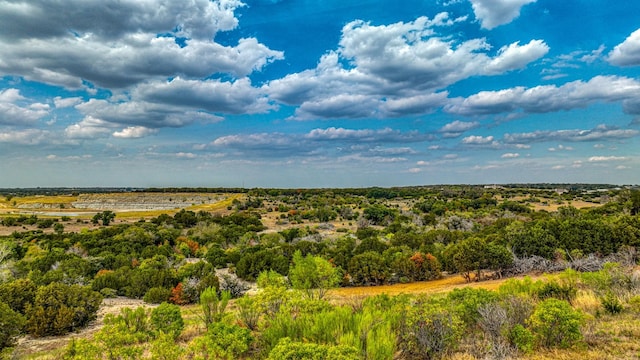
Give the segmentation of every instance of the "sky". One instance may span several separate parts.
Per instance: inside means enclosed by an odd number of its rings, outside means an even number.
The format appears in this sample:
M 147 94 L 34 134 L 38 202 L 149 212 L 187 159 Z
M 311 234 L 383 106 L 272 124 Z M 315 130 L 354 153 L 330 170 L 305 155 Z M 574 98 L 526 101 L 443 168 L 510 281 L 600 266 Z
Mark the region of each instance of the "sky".
M 0 0 L 0 187 L 81 187 L 106 186 L 159 187 L 274 187 L 278 188 L 398 186 L 441 184 L 533 183 L 537 182 L 639 184 L 640 173 L 640 1 L 579 0 L 404 0 L 400 2 L 377 0 L 65 0 Z

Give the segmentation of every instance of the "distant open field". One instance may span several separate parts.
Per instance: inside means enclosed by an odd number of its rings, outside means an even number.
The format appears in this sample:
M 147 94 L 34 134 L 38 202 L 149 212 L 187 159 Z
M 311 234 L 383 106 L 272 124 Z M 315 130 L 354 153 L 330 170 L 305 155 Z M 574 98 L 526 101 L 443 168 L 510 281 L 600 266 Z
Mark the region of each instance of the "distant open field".
M 133 192 L 129 193 L 115 193 L 70 195 L 13 197 L 8 200 L 4 197 L 0 197 L 0 216 L 28 216 L 35 215 L 39 218 L 57 218 L 68 217 L 67 221 L 58 221 L 64 225 L 66 231 L 78 231 L 84 228 L 90 228 L 94 227 L 90 220 L 96 213 L 108 210 L 116 213 L 116 218 L 112 223 L 127 223 L 159 216 L 163 214 L 172 215 L 183 209 L 197 212 L 202 210 L 215 213 L 226 214 L 227 210 L 234 200 L 242 200 L 243 194 L 218 193 L 214 194 L 204 193 L 150 193 Z M 0 235 L 6 235 L 18 230 L 33 230 L 37 229 L 36 225 L 26 225 L 20 228 L 0 226 Z M 43 231 L 53 231 L 51 228 Z

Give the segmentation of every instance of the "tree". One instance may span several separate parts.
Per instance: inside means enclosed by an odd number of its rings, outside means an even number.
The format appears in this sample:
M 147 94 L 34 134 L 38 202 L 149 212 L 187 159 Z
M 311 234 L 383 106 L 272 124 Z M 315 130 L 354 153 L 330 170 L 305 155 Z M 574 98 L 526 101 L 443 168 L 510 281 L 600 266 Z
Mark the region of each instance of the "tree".
M 0 351 L 6 347 L 13 345 L 15 339 L 20 333 L 25 323 L 24 317 L 10 308 L 6 303 L 0 301 Z
M 307 255 L 306 258 L 302 256 L 299 250 L 294 253 L 293 260 L 293 265 L 290 269 L 289 274 L 289 279 L 294 289 L 303 290 L 310 299 L 323 299 L 329 289 L 337 286 L 340 280 L 337 269 L 328 261 L 318 256 Z
M 103 226 L 108 226 L 112 220 L 116 217 L 116 214 L 111 211 L 104 211 L 95 214 L 92 219 L 92 224 L 96 225 L 101 221 Z
M 469 282 L 471 281 L 471 273 L 475 271 L 476 275 L 475 280 L 477 281 L 481 280 L 481 272 L 484 261 L 484 250 L 486 245 L 484 240 L 476 237 L 471 237 L 457 244 L 453 252 L 453 261 L 457 270 L 462 273 L 463 277 Z
M 36 292 L 34 303 L 26 305 L 27 330 L 30 334 L 36 337 L 51 335 L 61 335 L 75 330 L 84 326 L 90 321 L 96 318 L 97 311 L 102 301 L 102 296 L 97 292 L 91 290 L 90 288 L 77 285 L 67 285 L 55 282 L 45 286 L 40 287 Z
M 354 284 L 361 285 L 380 285 L 385 283 L 389 276 L 388 267 L 385 262 L 383 256 L 378 253 L 371 251 L 354 256 L 349 263 L 348 272 L 351 277 Z

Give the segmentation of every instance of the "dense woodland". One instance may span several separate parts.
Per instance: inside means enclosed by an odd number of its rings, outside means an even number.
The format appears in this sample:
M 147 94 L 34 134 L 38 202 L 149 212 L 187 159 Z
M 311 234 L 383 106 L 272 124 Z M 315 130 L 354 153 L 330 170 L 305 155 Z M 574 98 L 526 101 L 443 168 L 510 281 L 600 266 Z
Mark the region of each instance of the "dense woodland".
M 0 347 L 8 357 L 16 338 L 25 334 L 38 337 L 77 332 L 93 320 L 104 297 L 129 297 L 160 305 L 152 310 L 132 309 L 105 319 L 105 326 L 90 340 L 73 341 L 59 356 L 70 358 L 120 358 L 197 359 L 221 358 L 318 359 L 433 359 L 463 354 L 477 358 L 502 358 L 526 356 L 536 349 L 588 346 L 583 328 L 592 319 L 625 312 L 640 317 L 640 276 L 634 268 L 640 243 L 640 190 L 578 185 L 557 191 L 557 187 L 507 187 L 453 186 L 402 188 L 288 190 L 282 189 L 236 190 L 247 195 L 231 204 L 225 215 L 185 210 L 128 223 L 113 223 L 118 214 L 106 210 L 84 221 L 102 226 L 69 233 L 61 223 L 70 220 L 22 215 L 0 217 L 0 225 L 16 230 L 0 239 Z M 459 272 L 469 282 L 543 272 L 563 272 L 550 281 L 509 280 L 497 291 L 468 288 L 433 296 L 380 296 L 349 304 L 333 304 L 327 295 L 330 288 L 378 285 L 431 280 Z M 205 330 L 186 332 L 180 308 L 193 305 Z M 581 210 L 567 204 L 552 211 L 533 210 L 531 204 L 578 200 L 598 204 Z M 280 230 L 270 229 L 261 221 L 266 214 L 276 214 Z M 595 299 L 596 306 L 576 306 L 576 300 L 588 293 Z M 257 282 L 259 291 L 244 295 L 251 283 Z M 35 225 L 39 230 L 25 231 L 23 225 Z M 7 200 L 22 194 L 13 191 L 6 195 Z M 215 269 L 229 269 L 217 276 Z M 320 229 L 332 229 L 329 236 Z

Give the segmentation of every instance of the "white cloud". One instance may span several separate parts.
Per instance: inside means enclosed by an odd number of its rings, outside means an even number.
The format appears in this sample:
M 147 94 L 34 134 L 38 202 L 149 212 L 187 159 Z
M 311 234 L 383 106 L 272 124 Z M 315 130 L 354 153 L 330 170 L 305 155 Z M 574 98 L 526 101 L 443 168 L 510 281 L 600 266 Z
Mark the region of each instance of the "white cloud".
M 503 47 L 495 57 L 488 56 L 491 45 L 484 39 L 473 39 L 458 41 L 449 37 L 440 37 L 433 28 L 436 23 L 443 23 L 445 14 L 432 20 L 422 16 L 414 21 L 375 26 L 361 20 L 352 21 L 343 27 L 339 48 L 322 56 L 316 68 L 288 75 L 283 78 L 271 81 L 264 87 L 270 97 L 289 105 L 301 105 L 295 117 L 299 119 L 334 118 L 387 117 L 429 113 L 443 105 L 448 93 L 442 89 L 465 78 L 481 75 L 495 75 L 522 68 L 546 54 L 548 47 L 542 40 L 533 40 L 522 46 L 516 43 Z
M 111 133 L 113 125 L 99 119 L 94 118 L 90 116 L 87 116 L 78 123 L 70 125 L 64 130 L 66 137 L 73 139 L 91 139 L 108 136 Z
M 263 113 L 274 108 L 260 89 L 252 87 L 249 78 L 242 78 L 232 82 L 225 82 L 218 80 L 188 80 L 178 77 L 168 81 L 149 82 L 138 86 L 133 90 L 132 97 L 141 101 L 204 110 L 216 113 L 243 114 Z
M 548 151 L 552 152 L 559 151 L 572 151 L 573 149 L 573 147 L 569 146 L 565 146 L 561 144 L 560 144 L 556 147 L 552 147 L 548 148 Z
M 640 29 L 635 31 L 620 44 L 614 47 L 614 49 L 608 54 L 607 61 L 613 65 L 620 66 L 636 66 L 640 65 Z
M 194 159 L 198 156 L 197 155 L 192 153 L 179 152 L 174 155 L 178 158 L 185 159 Z
M 520 154 L 518 153 L 506 153 L 502 155 L 501 154 L 501 158 L 508 159 L 516 158 L 520 157 Z
M 467 122 L 456 120 L 452 122 L 445 125 L 439 129 L 439 132 L 442 133 L 445 138 L 452 138 L 461 136 L 465 132 L 479 127 L 480 123 L 476 121 L 472 122 Z
M 56 108 L 65 108 L 69 107 L 74 106 L 82 102 L 82 98 L 81 97 L 77 97 L 63 98 L 59 96 L 58 96 L 53 99 L 54 100 L 54 104 Z
M 273 61 L 283 59 L 283 53 L 270 49 L 253 38 L 241 38 L 237 44 L 225 46 L 213 41 L 216 32 L 233 30 L 239 23 L 233 12 L 243 3 L 236 0 L 190 0 L 186 3 L 163 0 L 133 1 L 135 0 L 92 2 L 74 0 L 62 2 L 36 1 L 23 2 L 16 6 L 4 6 L 0 8 L 0 21 L 8 31 L 0 33 L 0 74 L 20 75 L 30 80 L 45 82 L 70 88 L 81 88 L 85 80 L 100 87 L 122 88 L 152 79 L 163 79 L 179 75 L 193 79 L 205 78 L 213 74 L 230 74 L 235 77 L 243 77 Z M 180 44 L 178 38 L 186 39 Z
M 157 133 L 158 129 L 152 129 L 140 126 L 136 126 L 132 127 L 128 127 L 121 130 L 122 131 L 117 131 L 112 134 L 114 137 L 121 138 L 140 138 L 148 136 Z
M 477 19 L 481 20 L 482 27 L 489 30 L 501 25 L 509 23 L 520 15 L 520 9 L 527 4 L 536 2 L 536 0 L 469 0 L 471 1 L 474 13 Z
M 473 136 L 469 136 L 462 139 L 462 143 L 464 144 L 477 145 L 483 145 L 488 144 L 493 142 L 494 138 L 493 136 L 489 136 L 485 137 L 472 135 Z
M 508 133 L 503 136 L 503 141 L 508 144 L 517 144 L 541 142 L 554 141 L 562 141 L 579 142 L 590 141 L 617 140 L 631 138 L 640 135 L 640 131 L 632 129 L 620 129 L 613 127 L 599 126 L 590 130 L 582 130 L 578 129 L 570 130 L 542 130 L 525 133 L 516 133 L 512 134 Z
M 30 125 L 35 123 L 40 119 L 48 115 L 50 111 L 50 108 L 48 104 L 36 103 L 27 103 L 30 101 L 22 96 L 19 90 L 14 88 L 10 88 L 0 91 L 0 125 Z
M 90 99 L 89 101 L 76 105 L 76 109 L 86 116 L 90 116 L 97 119 L 114 124 L 121 124 L 133 126 L 142 126 L 150 128 L 171 127 L 181 127 L 195 122 L 214 123 L 223 120 L 219 117 L 202 111 L 187 111 L 183 108 L 165 104 L 140 101 L 116 102 L 111 102 L 106 100 Z
M 605 162 L 618 161 L 622 161 L 627 160 L 627 157 L 611 156 L 593 156 L 588 159 L 589 162 Z
M 587 82 L 577 81 L 567 83 L 559 87 L 552 85 L 537 86 L 532 88 L 517 87 L 495 91 L 482 91 L 463 99 L 453 99 L 450 104 L 445 107 L 445 111 L 456 114 L 469 115 L 494 114 L 522 110 L 528 113 L 543 113 L 580 108 L 599 102 L 614 102 L 637 98 L 640 94 L 640 81 L 628 77 L 610 76 L 596 76 Z
M 0 143 L 9 143 L 23 145 L 38 145 L 43 143 L 47 141 L 50 135 L 49 131 L 45 131 L 38 129 L 25 129 L 27 130 L 5 131 L 0 131 Z
M 527 45 L 520 46 L 518 42 L 513 43 L 500 49 L 497 56 L 488 63 L 485 70 L 485 74 L 500 74 L 509 71 L 524 68 L 527 64 L 540 58 L 547 54 L 549 50 L 548 44 L 541 40 L 531 40 Z

